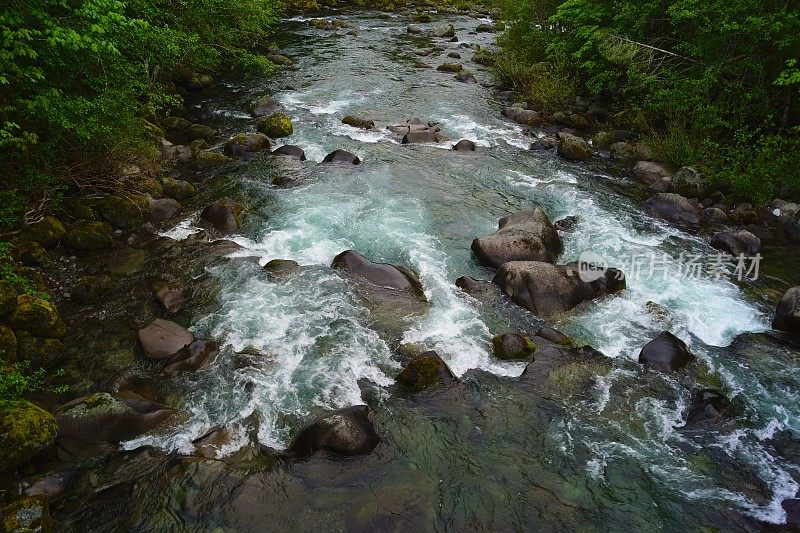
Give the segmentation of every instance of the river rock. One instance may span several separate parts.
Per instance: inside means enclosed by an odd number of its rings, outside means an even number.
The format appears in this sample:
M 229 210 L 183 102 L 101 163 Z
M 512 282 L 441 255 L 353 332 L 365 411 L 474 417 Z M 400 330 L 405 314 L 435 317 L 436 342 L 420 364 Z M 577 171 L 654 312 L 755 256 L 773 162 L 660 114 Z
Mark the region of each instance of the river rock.
M 437 385 L 450 383 L 456 378 L 447 365 L 435 351 L 427 351 L 413 358 L 405 367 L 396 378 L 397 383 L 407 389 L 415 392 L 419 392 L 427 388 Z
M 145 251 L 126 246 L 113 252 L 109 259 L 109 272 L 113 274 L 126 276 L 131 275 L 139 271 L 144 265 L 147 259 Z
M 777 306 L 772 325 L 774 329 L 786 331 L 800 335 L 800 285 L 789 289 L 781 299 Z
M 24 497 L 41 496 L 45 498 L 49 501 L 57 500 L 66 495 L 75 476 L 75 470 L 62 470 L 58 471 L 50 471 L 42 475 L 27 479 L 20 484 L 20 492 Z
M 726 231 L 715 233 L 711 239 L 710 244 L 713 248 L 727 252 L 737 257 L 741 254 L 750 255 L 758 253 L 761 248 L 761 241 L 757 236 L 750 232 L 745 230 L 737 230 L 735 231 Z
M 683 166 L 671 176 L 673 186 L 678 194 L 692 198 L 703 198 L 705 191 L 705 182 L 701 173 L 693 167 Z
M 44 452 L 54 444 L 58 428 L 55 420 L 51 414 L 25 400 L 12 400 L 0 399 L 0 473 L 14 470 L 31 459 Z
M 670 222 L 682 225 L 697 225 L 700 221 L 700 216 L 697 207 L 686 198 L 674 193 L 659 193 L 645 201 L 642 205 L 642 210 L 652 216 L 664 219 Z
M 638 161 L 634 166 L 632 171 L 635 177 L 647 184 L 651 185 L 663 179 L 671 176 L 672 174 L 666 166 L 660 163 L 652 161 Z
M 170 219 L 177 214 L 181 206 L 177 201 L 171 198 L 161 198 L 157 199 L 149 199 L 150 211 L 150 222 L 156 226 L 158 226 L 163 222 Z
M 207 141 L 211 140 L 214 136 L 216 132 L 210 127 L 200 124 L 195 124 L 183 118 L 173 116 L 165 119 L 162 123 L 166 139 L 174 144 L 184 145 L 188 144 L 195 140 L 200 139 Z
M 270 115 L 284 111 L 284 106 L 277 100 L 269 96 L 262 96 L 251 105 L 250 110 L 253 116 L 257 117 L 261 117 Z
M 201 219 L 207 223 L 211 224 L 216 230 L 224 234 L 236 233 L 241 227 L 240 218 L 244 208 L 242 205 L 229 198 L 223 198 L 204 208 L 201 214 Z
M 292 442 L 288 449 L 298 457 L 305 457 L 320 451 L 346 456 L 364 455 L 370 452 L 380 443 L 380 438 L 376 431 L 372 421 L 374 417 L 371 409 L 365 405 L 359 405 L 338 410 L 318 418 L 302 428 Z
M 533 356 L 537 348 L 535 342 L 528 337 L 517 333 L 504 333 L 506 334 L 496 336 L 492 338 L 492 343 L 494 356 L 498 359 L 508 361 L 530 360 Z
M 221 153 L 207 149 L 202 149 L 194 151 L 194 156 L 192 161 L 192 165 L 195 170 L 205 170 L 217 167 L 231 161 L 231 158 Z
M 144 223 L 150 219 L 150 207 L 147 197 L 136 195 L 121 196 L 115 195 L 106 195 L 99 204 L 100 216 L 115 228 L 130 231 L 138 228 Z
M 558 143 L 557 138 L 550 136 L 540 138 L 536 139 L 530 146 L 529 149 L 533 151 L 552 151 L 557 149 Z
M 611 268 L 600 271 L 592 271 L 590 278 L 582 273 L 577 262 L 561 266 L 557 266 L 547 262 L 529 261 L 513 261 L 501 265 L 493 280 L 512 301 L 539 316 L 545 316 L 563 313 L 586 301 L 625 289 L 625 279 L 621 271 Z M 581 279 L 583 275 L 587 280 Z
M 435 29 L 431 31 L 431 36 L 438 38 L 451 38 L 455 37 L 455 29 L 452 23 L 448 25 L 440 28 Z
M 425 299 L 423 287 L 416 274 L 410 270 L 406 268 L 384 263 L 376 263 L 352 250 L 347 250 L 334 258 L 331 267 L 335 269 L 345 271 L 352 274 L 374 286 L 407 292 L 423 300 Z
M 146 356 L 153 359 L 163 359 L 174 355 L 193 341 L 193 337 L 191 333 L 181 326 L 173 322 L 158 318 L 138 331 L 138 338 Z
M 375 127 L 374 121 L 360 118 L 350 115 L 343 117 L 342 123 L 351 126 L 351 127 L 369 130 Z
M 288 136 L 293 133 L 293 126 L 290 117 L 283 113 L 273 113 L 273 114 L 263 117 L 256 124 L 257 130 L 262 133 L 273 139 Z
M 453 148 L 454 151 L 476 151 L 476 145 L 473 141 L 464 139 L 466 140 L 461 140 L 454 145 Z
M 426 130 L 424 131 L 410 131 L 403 136 L 402 143 L 405 144 L 417 144 L 434 143 L 438 142 L 437 136 L 435 132 L 430 130 Z
M 293 273 L 299 270 L 300 266 L 295 260 L 273 259 L 266 263 L 263 268 L 271 278 L 280 278 Z
M 0 364 L 7 363 L 12 363 L 17 361 L 17 341 L 16 336 L 11 328 L 4 325 L 0 325 Z
M 43 267 L 52 264 L 52 259 L 45 249 L 41 245 L 34 241 L 18 241 L 14 247 L 14 253 L 23 265 L 31 267 Z
M 705 208 L 701 213 L 701 217 L 703 222 L 708 224 L 712 224 L 721 225 L 728 224 L 730 221 L 726 213 L 722 210 L 716 207 Z
M 272 155 L 279 155 L 289 157 L 303 161 L 307 160 L 303 149 L 298 146 L 292 145 L 284 145 L 272 151 Z
M 542 396 L 565 399 L 579 396 L 590 400 L 598 378 L 609 373 L 612 368 L 611 360 L 590 346 L 579 347 L 549 343 L 537 336 L 533 339 L 542 345 L 537 351 L 534 359 L 527 364 L 518 381 L 521 386 L 532 389 Z
M 575 135 L 563 132 L 558 134 L 559 141 L 557 151 L 563 157 L 570 160 L 577 160 L 581 161 L 588 160 L 591 156 L 591 147 L 585 140 Z
M 785 499 L 781 504 L 783 509 L 786 511 L 786 525 L 793 527 L 800 527 L 800 498 Z
M 225 144 L 224 149 L 224 154 L 228 156 L 236 156 L 247 153 L 269 150 L 270 146 L 270 142 L 269 137 L 263 133 L 248 132 L 238 134 L 229 139 Z
M 471 296 L 480 299 L 487 297 L 492 297 L 496 295 L 500 292 L 499 287 L 490 281 L 482 280 L 477 280 L 468 276 L 461 276 L 455 282 L 456 286 Z
M 50 338 L 55 339 L 63 337 L 66 331 L 65 326 L 57 309 L 53 303 L 30 295 L 18 295 L 16 309 L 10 318 L 10 325 L 17 331 L 25 331 L 36 337 Z
M 164 376 L 171 377 L 184 372 L 193 372 L 198 370 L 212 361 L 220 352 L 218 343 L 214 341 L 201 340 L 197 340 L 178 351 L 175 355 L 171 357 L 168 364 L 164 370 Z
M 11 315 L 16 310 L 17 304 L 17 292 L 13 284 L 6 280 L 0 279 L 0 317 L 5 317 Z
M 686 414 L 686 423 L 684 427 L 694 429 L 709 429 L 718 426 L 728 418 L 731 408 L 731 403 L 728 399 L 721 391 L 714 389 L 702 389 L 697 390 L 693 393 L 692 402 Z
M 477 79 L 473 73 L 467 70 L 461 70 L 455 75 L 454 79 L 459 82 L 464 83 L 477 83 Z
M 670 332 L 664 331 L 644 346 L 640 352 L 639 357 L 640 363 L 651 368 L 665 372 L 672 372 L 680 370 L 694 359 L 685 343 Z
M 44 496 L 33 496 L 21 498 L 1 508 L 0 509 L 0 530 L 11 533 L 50 533 L 54 531 L 47 500 Z
M 26 232 L 28 236 L 32 241 L 36 242 L 45 248 L 50 248 L 56 246 L 66 233 L 65 228 L 59 220 L 51 216 L 44 216 L 42 219 L 28 226 Z
M 161 283 L 157 283 L 153 288 L 156 298 L 163 307 L 169 312 L 174 314 L 178 312 L 184 307 L 187 302 L 187 290 L 179 284 Z
M 530 126 L 533 126 L 541 122 L 541 115 L 539 112 L 532 110 L 528 110 L 520 107 L 513 106 L 505 108 L 503 112 L 504 115 L 517 123 Z
M 327 155 L 323 160 L 323 163 L 348 163 L 354 165 L 358 165 L 362 162 L 356 155 L 350 152 L 343 150 L 335 150 Z
M 788 237 L 791 241 L 796 243 L 800 243 L 800 213 L 795 213 L 794 215 L 787 219 L 784 224 L 784 228 Z
M 553 263 L 564 248 L 557 231 L 541 208 L 537 207 L 529 210 L 519 212 L 501 219 L 498 231 L 491 235 L 476 238 L 472 244 L 472 249 L 479 261 L 486 266 L 497 267 L 510 261 L 541 261 Z
M 560 220 L 556 221 L 554 225 L 558 231 L 565 233 L 570 233 L 574 232 L 580 220 L 576 215 L 570 215 Z

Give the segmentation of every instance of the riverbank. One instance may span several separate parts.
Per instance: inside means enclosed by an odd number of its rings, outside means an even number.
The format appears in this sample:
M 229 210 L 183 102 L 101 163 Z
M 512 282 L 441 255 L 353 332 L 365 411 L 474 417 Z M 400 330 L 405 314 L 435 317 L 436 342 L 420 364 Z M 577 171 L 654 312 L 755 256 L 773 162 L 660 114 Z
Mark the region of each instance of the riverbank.
M 174 144 L 161 143 L 166 154 L 186 158 L 176 174 L 158 182 L 165 201 L 149 179 L 146 227 L 141 199 L 100 197 L 88 209 L 113 242 L 107 249 L 75 251 L 62 242 L 47 252 L 59 260 L 44 278 L 84 280 L 81 291 L 62 281 L 56 302 L 66 325 L 64 366 L 73 388 L 67 397 L 34 396 L 57 415 L 59 442 L 5 478 L 8 493 L 46 494 L 57 523 L 69 531 L 111 524 L 129 529 L 181 527 L 323 527 L 342 530 L 387 527 L 491 528 L 623 527 L 635 515 L 642 530 L 667 519 L 676 529 L 701 524 L 752 530 L 788 519 L 782 503 L 793 498 L 796 405 L 775 374 L 794 384 L 792 339 L 768 330 L 777 299 L 795 271 L 785 267 L 782 281 L 736 284 L 710 279 L 628 279 L 626 288 L 544 320 L 485 285 L 471 297 L 454 283 L 459 276 L 488 279 L 496 272 L 469 249 L 474 238 L 494 233 L 500 218 L 542 206 L 537 219 L 540 233 L 552 253 L 539 259 L 564 264 L 593 249 L 616 261 L 625 255 L 670 254 L 672 266 L 681 252 L 710 254 L 705 238 L 647 217 L 638 207 L 642 187 L 612 163 L 582 164 L 528 148 L 540 134 L 566 133 L 520 126 L 500 114 L 508 106 L 490 88 L 492 73 L 474 61 L 477 50 L 493 46 L 489 20 L 433 14 L 427 23 L 412 15 L 351 14 L 313 23 L 303 17 L 289 22 L 281 50 L 298 64 L 277 76 L 254 80 L 230 79 L 192 95 L 185 122 L 171 121 Z M 693 361 L 674 375 L 639 365 L 638 352 L 663 330 L 674 331 L 692 352 Z M 360 429 L 340 439 L 309 438 L 304 423 L 359 403 L 370 408 L 342 413 Z M 697 388 L 719 387 L 727 398 L 699 398 L 721 414 L 704 419 L 686 414 Z M 89 211 L 63 221 L 66 235 L 88 225 Z M 358 157 L 344 164 L 320 164 L 338 149 Z M 189 137 L 213 129 L 207 149 Z M 473 142 L 474 151 L 451 150 L 462 138 Z M 351 249 L 392 269 L 341 253 Z M 790 412 L 788 422 L 774 416 L 777 404 Z M 270 132 L 270 154 L 257 130 Z M 721 444 L 735 437 L 738 445 L 724 452 Z M 692 497 L 699 485 L 711 496 Z

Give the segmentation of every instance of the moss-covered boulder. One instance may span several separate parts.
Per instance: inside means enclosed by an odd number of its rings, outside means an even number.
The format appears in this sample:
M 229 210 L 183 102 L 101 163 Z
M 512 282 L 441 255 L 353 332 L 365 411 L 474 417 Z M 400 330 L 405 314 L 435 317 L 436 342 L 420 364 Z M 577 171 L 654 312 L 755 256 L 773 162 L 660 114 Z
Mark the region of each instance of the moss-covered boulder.
M 559 154 L 566 159 L 571 160 L 578 160 L 580 161 L 587 160 L 591 157 L 592 153 L 590 145 L 584 139 L 572 134 L 561 132 L 558 136 L 559 140 L 557 149 Z
M 455 378 L 452 372 L 446 364 L 435 351 L 428 351 L 412 359 L 396 378 L 397 383 L 405 388 L 415 392 L 418 392 L 435 385 L 443 384 L 452 382 Z
M 124 247 L 115 251 L 109 259 L 109 270 L 112 274 L 123 275 L 130 275 L 139 271 L 144 265 L 147 258 L 145 251 L 129 247 Z
M 109 225 L 103 222 L 81 222 L 75 226 L 68 232 L 64 238 L 64 244 L 72 249 L 89 251 L 109 248 L 114 244 L 113 230 Z
M 4 472 L 16 469 L 21 465 L 45 451 L 55 442 L 58 428 L 55 420 L 51 414 L 44 410 L 25 400 L 0 400 L 0 471 Z
M 205 222 L 211 225 L 218 231 L 226 234 L 238 231 L 241 227 L 241 216 L 244 210 L 244 206 L 229 198 L 223 198 L 204 208 L 201 214 L 201 219 Z
M 515 333 L 508 333 L 496 336 L 492 339 L 493 351 L 496 358 L 503 360 L 512 361 L 531 360 L 537 348 L 533 340 L 528 337 Z
M 163 179 L 163 194 L 168 197 L 178 201 L 182 201 L 194 197 L 197 193 L 196 187 L 192 184 L 186 181 L 168 177 Z
M 596 148 L 600 150 L 609 150 L 613 142 L 611 132 L 601 131 L 596 134 L 592 139 L 592 145 Z
M 72 300 L 81 304 L 92 303 L 97 301 L 110 292 L 113 287 L 113 279 L 109 276 L 83 276 L 77 280 L 70 291 Z
M 0 509 L 0 530 L 11 533 L 49 533 L 53 531 L 52 522 L 49 512 L 47 500 L 45 496 L 41 495 L 37 495 L 20 499 Z
M 463 71 L 463 65 L 456 63 L 446 63 L 438 66 L 436 70 L 443 72 L 457 73 Z
M 257 130 L 271 138 L 287 137 L 293 133 L 293 126 L 290 117 L 282 113 L 274 113 L 259 120 L 257 124 Z
M 220 153 L 209 150 L 200 150 L 195 153 L 193 164 L 194 168 L 198 170 L 203 170 L 219 166 L 228 162 L 232 159 Z
M 55 246 L 64 237 L 66 230 L 59 220 L 51 216 L 45 216 L 40 221 L 30 225 L 27 229 L 27 234 L 30 239 L 44 247 L 49 248 Z
M 20 241 L 15 246 L 15 254 L 23 265 L 30 266 L 37 266 L 39 267 L 48 265 L 52 263 L 52 259 L 44 248 L 38 243 L 34 241 Z
M 57 309 L 51 302 L 29 295 L 18 295 L 17 300 L 17 307 L 11 318 L 11 324 L 14 329 L 24 331 L 38 337 L 59 338 L 65 334 L 65 327 Z
M 150 207 L 146 197 L 137 195 L 120 196 L 116 195 L 106 195 L 99 205 L 101 216 L 115 228 L 129 231 L 136 229 L 149 220 L 150 216 Z
M 200 139 L 208 141 L 212 139 L 216 132 L 210 127 L 200 124 L 195 124 L 183 118 L 174 116 L 165 118 L 163 123 L 166 139 L 175 144 L 185 145 L 195 140 Z
M 17 339 L 12 329 L 7 326 L 0 325 L 0 362 L 8 363 L 17 361 Z
M 9 282 L 4 280 L 0 280 L 0 317 L 10 316 L 16 310 L 17 302 L 17 292 L 13 285 Z
M 32 335 L 24 331 L 19 331 L 16 333 L 17 341 L 17 357 L 21 360 L 29 360 L 34 367 L 49 367 L 63 355 L 65 350 L 65 345 L 59 339 L 38 337 Z
M 227 141 L 224 147 L 224 153 L 229 156 L 236 156 L 245 153 L 255 152 L 269 150 L 270 146 L 270 140 L 264 133 L 248 132 L 237 134 Z
M 130 179 L 132 188 L 139 192 L 149 195 L 154 198 L 160 198 L 164 196 L 162 184 L 157 180 L 149 176 L 138 176 L 138 177 Z

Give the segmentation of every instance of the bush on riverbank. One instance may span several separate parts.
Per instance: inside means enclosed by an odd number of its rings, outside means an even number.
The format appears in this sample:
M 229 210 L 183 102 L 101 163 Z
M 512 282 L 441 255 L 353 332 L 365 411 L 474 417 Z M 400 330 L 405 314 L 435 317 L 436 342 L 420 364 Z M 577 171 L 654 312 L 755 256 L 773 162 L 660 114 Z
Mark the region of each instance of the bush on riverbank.
M 614 107 L 625 107 L 624 127 L 632 127 L 647 139 L 656 156 L 675 167 L 689 164 L 705 170 L 709 177 L 743 197 L 763 202 L 786 189 L 796 193 L 800 188 L 800 92 L 800 13 L 783 2 L 714 1 L 701 3 L 685 0 L 643 2 L 600 0 L 500 0 L 509 28 L 499 41 L 503 51 L 496 67 L 499 79 L 511 85 L 525 99 L 553 112 L 573 104 L 576 91 Z
M 133 162 L 147 163 L 153 154 L 152 140 L 148 136 L 148 123 L 181 104 L 183 89 L 206 83 L 208 73 L 229 66 L 239 69 L 269 69 L 270 63 L 260 54 L 275 18 L 275 0 L 243 0 L 235 3 L 212 0 L 166 3 L 155 0 L 82 0 L 59 2 L 52 0 L 10 0 L 0 13 L 0 128 L 0 162 L 5 172 L 0 190 L 0 226 L 14 224 L 26 209 L 49 207 L 64 187 L 101 182 L 118 173 L 123 164 Z

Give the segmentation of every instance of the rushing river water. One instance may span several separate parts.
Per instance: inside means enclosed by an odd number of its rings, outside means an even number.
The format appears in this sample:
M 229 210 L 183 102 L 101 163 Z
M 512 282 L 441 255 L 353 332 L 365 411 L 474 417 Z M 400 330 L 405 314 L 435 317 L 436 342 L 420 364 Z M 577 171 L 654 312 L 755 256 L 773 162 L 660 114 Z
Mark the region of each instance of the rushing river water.
M 412 52 L 431 45 L 428 39 L 406 34 L 406 17 L 348 16 L 357 36 L 313 30 L 301 19 L 286 22 L 286 49 L 299 66 L 259 82 L 233 83 L 204 102 L 198 112 L 230 133 L 253 126 L 245 105 L 259 94 L 274 94 L 294 120 L 295 133 L 284 141 L 304 147 L 309 160 L 303 164 L 280 163 L 270 156 L 254 156 L 227 177 L 249 201 L 248 227 L 233 239 L 259 260 L 292 259 L 307 267 L 291 279 L 269 280 L 251 260 L 215 269 L 223 287 L 219 310 L 194 326 L 199 334 L 221 339 L 228 350 L 212 367 L 177 382 L 189 417 L 180 426 L 124 444 L 128 450 L 147 445 L 190 454 L 193 440 L 215 427 L 232 428 L 233 437 L 220 452 L 223 457 L 255 443 L 282 450 L 303 421 L 324 409 L 364 403 L 363 395 L 376 410 L 384 443 L 367 457 L 344 460 L 317 457 L 238 477 L 235 484 L 213 467 L 197 465 L 167 481 L 183 487 L 180 498 L 154 485 L 152 498 L 139 498 L 145 513 L 181 515 L 184 524 L 259 530 L 409 528 L 428 530 L 500 529 L 641 530 L 757 529 L 786 520 L 780 501 L 796 495 L 800 473 L 796 436 L 800 429 L 800 383 L 796 353 L 761 341 L 733 342 L 739 333 L 768 331 L 771 310 L 726 279 L 682 277 L 677 271 L 681 253 L 712 255 L 704 240 L 646 217 L 625 190 L 633 186 L 621 172 L 603 171 L 527 150 L 532 138 L 500 114 L 502 105 L 484 85 L 460 83 L 434 68 L 454 49 L 483 84 L 491 81 L 490 73 L 470 61 L 473 51 L 463 43 L 492 46 L 494 35 L 474 32 L 478 19 L 453 18 L 460 43 L 437 42 L 448 49 L 423 58 Z M 631 257 L 666 256 L 667 274 L 630 276 L 626 291 L 577 308 L 552 325 L 609 356 L 613 367 L 582 396 L 532 390 L 517 382 L 525 364 L 500 362 L 491 355 L 490 337 L 506 331 L 531 329 L 538 321 L 520 308 L 485 306 L 454 286 L 460 275 L 490 280 L 493 272 L 478 265 L 469 248 L 473 237 L 494 232 L 498 218 L 538 204 L 554 220 L 577 215 L 576 231 L 564 235 L 563 263 L 589 249 L 615 263 Z M 641 346 L 665 328 L 683 338 L 735 401 L 737 422 L 718 431 L 697 435 L 680 429 L 696 377 L 659 375 L 635 364 Z M 424 315 L 389 324 L 375 317 L 346 282 L 328 268 L 334 255 L 351 248 L 374 260 L 407 266 L 418 271 L 431 305 Z M 463 382 L 458 387 L 413 397 L 387 392 L 401 366 L 395 350 L 400 343 L 419 343 L 438 352 Z M 385 127 L 415 117 L 438 122 L 451 141 L 476 140 L 477 152 L 452 152 L 452 144 L 404 146 Z M 364 162 L 358 167 L 316 166 L 328 152 L 340 148 L 356 153 Z M 341 124 L 346 113 L 371 119 L 378 125 L 370 132 Z M 271 178 L 286 173 L 305 177 L 299 186 L 278 190 Z M 192 220 L 168 233 L 179 238 L 192 230 Z M 255 354 L 247 364 L 234 364 L 241 351 Z M 788 444 L 777 448 L 776 435 L 788 435 Z

